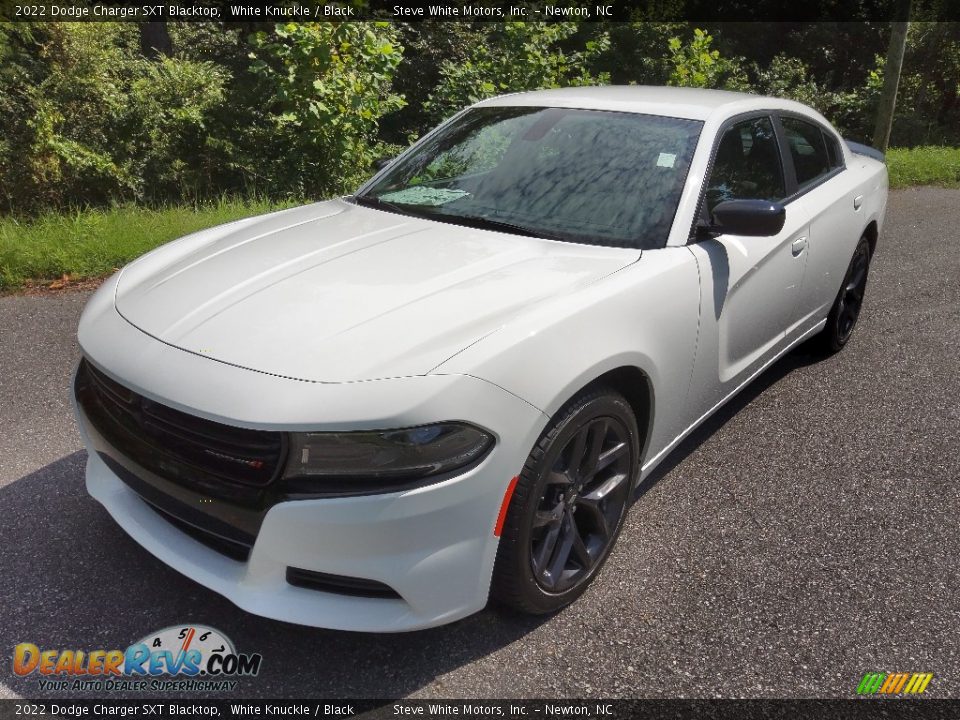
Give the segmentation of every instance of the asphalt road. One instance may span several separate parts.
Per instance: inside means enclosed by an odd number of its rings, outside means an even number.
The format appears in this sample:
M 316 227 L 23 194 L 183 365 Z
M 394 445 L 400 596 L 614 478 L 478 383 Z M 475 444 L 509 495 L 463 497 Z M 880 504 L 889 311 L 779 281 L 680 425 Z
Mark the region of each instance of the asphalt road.
M 129 539 L 83 489 L 84 456 L 70 414 L 66 386 L 77 351 L 73 333 L 85 294 L 0 299 L 0 697 L 39 696 L 36 680 L 13 677 L 8 653 L 21 641 L 51 648 L 122 648 L 154 630 L 188 621 L 213 625 L 231 637 L 241 651 L 264 654 L 262 674 L 241 686 L 243 695 L 266 697 L 482 697 L 617 696 L 670 697 L 849 697 L 865 671 L 932 671 L 928 696 L 960 697 L 960 491 L 957 484 L 960 441 L 960 190 L 918 189 L 892 193 L 886 229 L 873 265 L 866 307 L 852 342 L 840 355 L 818 362 L 798 350 L 782 360 L 673 453 L 647 493 L 635 504 L 615 552 L 597 582 L 580 602 L 551 618 L 527 619 L 489 610 L 450 626 L 407 635 L 364 635 L 309 629 L 254 617 L 165 566 Z

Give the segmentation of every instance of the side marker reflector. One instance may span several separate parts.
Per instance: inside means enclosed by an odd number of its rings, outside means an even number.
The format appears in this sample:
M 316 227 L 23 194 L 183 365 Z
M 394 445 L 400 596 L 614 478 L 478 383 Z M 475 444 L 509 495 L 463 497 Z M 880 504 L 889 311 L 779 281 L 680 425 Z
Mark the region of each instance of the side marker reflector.
M 502 532 L 511 499 L 516 487 L 519 478 L 516 475 L 511 481 L 504 495 L 496 524 L 494 530 L 494 537 L 500 537 Z

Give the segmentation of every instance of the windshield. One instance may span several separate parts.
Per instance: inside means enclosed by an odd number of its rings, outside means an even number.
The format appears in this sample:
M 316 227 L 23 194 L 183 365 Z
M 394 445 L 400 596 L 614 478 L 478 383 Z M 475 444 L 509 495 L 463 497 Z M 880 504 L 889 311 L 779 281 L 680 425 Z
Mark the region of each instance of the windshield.
M 664 247 L 702 125 L 699 121 L 621 112 L 535 107 L 489 107 L 470 110 L 417 147 L 354 198 L 357 202 L 441 221 L 590 244 L 642 249 Z

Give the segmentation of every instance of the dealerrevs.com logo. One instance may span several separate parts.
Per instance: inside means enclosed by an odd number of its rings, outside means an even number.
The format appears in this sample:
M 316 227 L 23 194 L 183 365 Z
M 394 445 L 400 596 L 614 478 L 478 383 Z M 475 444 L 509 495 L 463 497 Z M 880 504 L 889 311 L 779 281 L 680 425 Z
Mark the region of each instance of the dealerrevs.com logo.
M 234 691 L 238 685 L 238 678 L 257 676 L 263 657 L 258 653 L 238 653 L 230 639 L 216 629 L 199 625 L 170 626 L 147 636 L 124 649 L 43 649 L 32 643 L 20 643 L 13 650 L 13 671 L 18 677 L 37 677 L 40 690 L 87 691 L 144 691 L 157 692 L 208 691 Z

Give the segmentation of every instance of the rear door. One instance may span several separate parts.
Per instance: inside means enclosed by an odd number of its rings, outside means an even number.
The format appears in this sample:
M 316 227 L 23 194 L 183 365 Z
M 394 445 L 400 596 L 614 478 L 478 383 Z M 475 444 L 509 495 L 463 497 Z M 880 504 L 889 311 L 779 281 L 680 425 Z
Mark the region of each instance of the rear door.
M 826 317 L 839 289 L 844 275 L 865 223 L 861 209 L 863 198 L 849 182 L 839 138 L 832 132 L 811 118 L 782 112 L 779 117 L 783 141 L 783 153 L 788 174 L 795 178 L 794 198 L 802 203 L 810 223 L 806 274 L 798 299 L 798 316 L 788 331 L 788 337 L 804 333 Z

